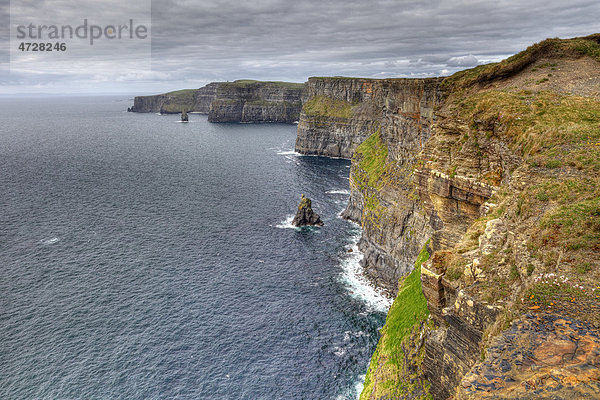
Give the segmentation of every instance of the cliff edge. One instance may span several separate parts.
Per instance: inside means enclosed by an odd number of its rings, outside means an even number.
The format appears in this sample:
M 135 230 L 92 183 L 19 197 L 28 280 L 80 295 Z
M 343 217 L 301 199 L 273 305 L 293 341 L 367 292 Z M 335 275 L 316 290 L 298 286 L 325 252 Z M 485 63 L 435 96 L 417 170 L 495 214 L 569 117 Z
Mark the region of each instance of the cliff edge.
M 361 244 L 367 277 L 397 295 L 370 366 L 361 399 L 591 398 L 600 396 L 600 354 L 598 346 L 600 323 L 600 61 L 600 34 L 582 38 L 545 40 L 499 63 L 484 65 L 443 78 L 417 80 L 397 79 L 310 78 L 298 129 L 297 152 L 351 158 L 351 198 L 345 216 L 363 225 Z

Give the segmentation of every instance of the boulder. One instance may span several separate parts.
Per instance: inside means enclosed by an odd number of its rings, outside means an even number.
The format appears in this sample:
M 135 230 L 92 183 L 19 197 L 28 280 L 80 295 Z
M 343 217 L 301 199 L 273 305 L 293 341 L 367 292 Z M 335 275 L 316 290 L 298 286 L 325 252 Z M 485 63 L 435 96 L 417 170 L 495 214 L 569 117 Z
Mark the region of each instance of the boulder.
M 323 226 L 324 224 L 319 215 L 312 210 L 311 205 L 311 200 L 303 195 L 302 196 L 301 201 L 298 207 L 298 210 L 292 222 L 293 225 L 298 227 L 303 226 Z

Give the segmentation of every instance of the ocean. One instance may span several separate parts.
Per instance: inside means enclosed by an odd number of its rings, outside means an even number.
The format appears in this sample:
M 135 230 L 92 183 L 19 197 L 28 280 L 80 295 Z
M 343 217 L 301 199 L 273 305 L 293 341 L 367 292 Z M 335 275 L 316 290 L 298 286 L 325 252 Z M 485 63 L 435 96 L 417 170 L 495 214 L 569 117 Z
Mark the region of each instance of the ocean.
M 361 229 L 339 217 L 349 197 L 349 160 L 300 156 L 293 152 L 296 126 L 279 124 L 209 124 L 205 115 L 191 114 L 189 123 L 180 123 L 177 115 L 136 114 L 123 111 L 133 103 L 127 96 L 0 99 L 0 399 L 356 399 L 390 301 L 370 287 L 362 275 L 356 246 Z M 289 224 L 303 193 L 308 196 L 326 224 L 321 228 L 294 228 Z

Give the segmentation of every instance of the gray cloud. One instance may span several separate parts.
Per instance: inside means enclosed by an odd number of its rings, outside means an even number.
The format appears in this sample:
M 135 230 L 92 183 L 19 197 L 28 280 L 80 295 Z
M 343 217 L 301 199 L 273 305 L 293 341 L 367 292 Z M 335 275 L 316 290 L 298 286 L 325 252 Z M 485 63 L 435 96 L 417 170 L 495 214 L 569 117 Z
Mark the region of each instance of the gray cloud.
M 477 58 L 471 54 L 469 55 L 456 57 L 452 57 L 446 61 L 446 65 L 450 67 L 465 67 L 463 68 L 476 66 L 479 62 Z
M 600 11 L 597 1 L 579 0 L 568 2 L 553 0 L 533 0 L 525 3 L 517 0 L 483 1 L 456 0 L 394 1 L 350 2 L 346 0 L 263 0 L 251 1 L 229 0 L 157 0 L 152 2 L 152 71 L 136 71 L 111 57 L 110 51 L 82 53 L 81 64 L 53 71 L 50 63 L 41 63 L 8 74 L 0 72 L 0 82 L 12 91 L 41 90 L 55 91 L 61 88 L 76 90 L 137 91 L 153 92 L 184 87 L 198 87 L 209 81 L 245 78 L 302 81 L 313 75 L 338 75 L 376 77 L 421 77 L 447 74 L 479 63 L 499 60 L 547 37 L 568 37 L 586 35 L 597 30 Z M 98 14 L 98 2 L 84 2 L 74 11 L 69 0 L 46 0 L 58 17 L 82 20 L 81 16 Z M 129 13 L 123 1 L 106 0 L 100 12 L 104 17 L 117 19 Z M 32 0 L 11 0 L 34 13 L 40 2 Z M 90 57 L 98 67 L 81 68 Z M 135 58 L 136 48 L 131 46 L 127 53 Z

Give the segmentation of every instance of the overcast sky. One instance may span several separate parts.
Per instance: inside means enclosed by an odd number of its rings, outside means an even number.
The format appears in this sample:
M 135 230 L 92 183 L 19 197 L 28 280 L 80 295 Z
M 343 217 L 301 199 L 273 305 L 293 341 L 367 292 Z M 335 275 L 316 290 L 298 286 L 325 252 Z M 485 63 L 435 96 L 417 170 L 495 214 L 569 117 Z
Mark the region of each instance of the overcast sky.
M 297 1 L 279 0 L 163 0 L 127 2 L 122 0 L 82 1 L 75 8 L 73 0 L 10 0 L 0 0 L 0 69 L 1 93 L 71 93 L 94 92 L 151 93 L 182 88 L 200 87 L 209 82 L 246 78 L 303 82 L 310 76 L 421 77 L 444 75 L 482 63 L 500 60 L 548 37 L 571 37 L 600 32 L 600 3 L 596 0 L 504 0 L 484 1 L 386 0 L 382 1 L 320 0 Z M 68 49 L 62 54 L 19 52 L 16 48 L 22 41 L 15 39 L 17 24 L 82 24 L 84 18 L 103 26 L 127 22 L 131 18 L 150 27 L 151 35 L 145 40 L 101 41 L 91 46 L 85 40 L 67 41 Z

